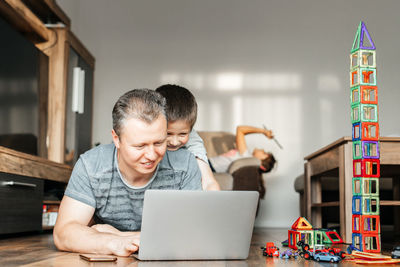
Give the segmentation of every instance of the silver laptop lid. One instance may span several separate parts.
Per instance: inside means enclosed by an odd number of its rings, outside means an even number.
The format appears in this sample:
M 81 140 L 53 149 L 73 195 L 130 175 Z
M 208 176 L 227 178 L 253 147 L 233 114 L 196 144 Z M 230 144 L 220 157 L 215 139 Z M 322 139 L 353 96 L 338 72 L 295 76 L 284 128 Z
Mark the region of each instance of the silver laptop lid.
M 138 258 L 142 260 L 183 260 L 228 259 L 247 259 L 249 251 L 259 194 L 254 191 L 190 191 L 168 190 L 146 190 L 143 210 L 140 249 Z

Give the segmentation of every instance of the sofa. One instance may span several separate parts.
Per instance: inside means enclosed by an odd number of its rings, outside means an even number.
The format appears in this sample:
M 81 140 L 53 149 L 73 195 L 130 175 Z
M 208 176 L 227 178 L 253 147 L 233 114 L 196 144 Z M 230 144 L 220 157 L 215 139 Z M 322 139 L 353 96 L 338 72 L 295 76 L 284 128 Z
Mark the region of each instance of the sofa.
M 252 157 L 238 159 L 231 163 L 227 172 L 225 173 L 213 173 L 222 190 L 240 190 L 257 191 L 260 193 L 260 197 L 263 197 L 265 193 L 265 188 L 263 182 L 258 174 L 258 170 L 261 162 L 257 159 Z M 236 138 L 234 134 L 222 131 L 199 131 L 198 133 L 203 140 L 209 158 L 212 157 L 217 156 L 235 148 Z

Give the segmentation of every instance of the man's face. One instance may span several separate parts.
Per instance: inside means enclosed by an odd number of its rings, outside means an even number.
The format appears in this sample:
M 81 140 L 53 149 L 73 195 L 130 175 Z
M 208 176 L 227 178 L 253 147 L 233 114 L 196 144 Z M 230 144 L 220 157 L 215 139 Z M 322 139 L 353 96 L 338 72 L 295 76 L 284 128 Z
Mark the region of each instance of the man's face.
M 130 177 L 139 178 L 148 178 L 152 176 L 158 164 L 162 159 L 166 151 L 167 122 L 164 116 L 160 115 L 156 120 L 149 124 L 141 120 L 134 118 L 127 119 L 121 128 L 121 132 L 119 138 L 113 130 L 113 140 L 118 150 L 118 156 L 119 166 L 122 172 L 129 174 Z
M 178 121 L 168 122 L 167 139 L 167 146 L 168 150 L 174 151 L 177 150 L 183 146 L 187 143 L 189 139 L 189 135 L 191 131 L 191 127 L 190 123 L 184 120 L 176 120 Z

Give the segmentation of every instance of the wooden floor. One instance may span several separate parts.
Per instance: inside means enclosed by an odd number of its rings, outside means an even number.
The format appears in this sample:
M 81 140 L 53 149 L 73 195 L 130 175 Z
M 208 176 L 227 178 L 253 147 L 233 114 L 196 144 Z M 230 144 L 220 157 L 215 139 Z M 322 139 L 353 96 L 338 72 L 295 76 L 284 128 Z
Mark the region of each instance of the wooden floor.
M 223 266 L 236 267 L 259 266 L 271 265 L 272 266 L 301 266 L 306 265 L 310 267 L 315 266 L 361 266 L 349 262 L 343 261 L 339 264 L 321 263 L 310 261 L 305 262 L 303 259 L 291 259 L 287 260 L 278 258 L 271 258 L 262 256 L 261 246 L 265 245 L 265 242 L 274 242 L 277 246 L 281 247 L 281 241 L 287 239 L 287 229 L 275 229 L 255 228 L 253 235 L 249 257 L 247 260 L 237 261 L 179 261 L 157 262 L 142 262 L 138 261 L 132 257 L 118 257 L 117 261 L 113 263 L 90 263 L 81 259 L 76 253 L 58 252 L 54 245 L 51 232 L 26 236 L 14 237 L 0 237 L 0 266 L 56 266 L 58 267 L 83 266 L 140 266 L 144 267 L 149 266 L 153 267 L 176 266 Z

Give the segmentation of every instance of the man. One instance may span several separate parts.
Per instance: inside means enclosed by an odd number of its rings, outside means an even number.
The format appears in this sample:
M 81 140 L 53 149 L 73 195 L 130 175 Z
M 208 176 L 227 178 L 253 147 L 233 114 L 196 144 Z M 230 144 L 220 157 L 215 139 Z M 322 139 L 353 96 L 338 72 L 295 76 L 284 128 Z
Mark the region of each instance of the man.
M 137 89 L 128 92 L 119 98 L 113 109 L 113 128 L 112 132 L 113 144 L 104 145 L 94 148 L 82 155 L 75 165 L 61 204 L 57 221 L 54 230 L 54 241 L 57 248 L 61 250 L 86 253 L 113 254 L 119 256 L 128 256 L 139 248 L 141 221 L 144 193 L 148 189 L 172 189 L 201 190 L 201 175 L 195 158 L 188 150 L 170 151 L 166 152 L 167 120 L 165 109 L 165 99 L 155 91 L 146 89 Z

